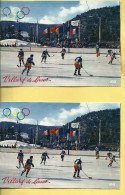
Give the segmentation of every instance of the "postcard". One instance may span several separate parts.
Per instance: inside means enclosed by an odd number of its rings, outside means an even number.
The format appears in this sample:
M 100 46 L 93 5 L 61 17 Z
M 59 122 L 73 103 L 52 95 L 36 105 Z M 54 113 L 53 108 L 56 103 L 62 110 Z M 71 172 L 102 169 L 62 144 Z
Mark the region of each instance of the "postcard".
M 1 119 L 0 128 L 0 188 L 18 188 L 63 189 L 120 189 L 120 103 L 39 103 L 17 102 L 1 102 L 0 119 Z
M 1 30 L 0 35 L 1 39 L 0 44 L 1 66 L 1 86 L 11 87 L 12 86 L 39 86 L 41 87 L 52 86 L 106 86 L 104 87 L 115 86 L 121 86 L 121 63 L 120 18 L 120 1 L 28 1 L 28 3 L 23 1 L 1 1 Z

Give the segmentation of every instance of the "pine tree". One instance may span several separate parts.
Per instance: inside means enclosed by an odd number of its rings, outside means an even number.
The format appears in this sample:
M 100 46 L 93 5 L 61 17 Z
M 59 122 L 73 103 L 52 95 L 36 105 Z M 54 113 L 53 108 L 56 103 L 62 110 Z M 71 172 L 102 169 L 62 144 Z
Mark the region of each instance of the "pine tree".
M 103 33 L 103 41 L 110 41 L 111 38 L 110 33 L 109 25 L 106 19 L 105 24 L 105 25 Z
M 18 30 L 18 34 L 17 35 L 18 39 L 21 39 L 21 26 L 19 24 Z
M 92 144 L 96 144 L 96 135 L 94 129 L 95 128 L 92 128 L 90 136 L 90 143 Z

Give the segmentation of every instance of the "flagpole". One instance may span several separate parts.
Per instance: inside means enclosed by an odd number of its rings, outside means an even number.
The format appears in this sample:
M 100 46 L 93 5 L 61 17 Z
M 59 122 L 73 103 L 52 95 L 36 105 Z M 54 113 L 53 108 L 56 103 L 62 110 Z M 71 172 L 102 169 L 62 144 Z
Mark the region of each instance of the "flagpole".
M 80 19 L 79 21 L 79 44 L 80 42 Z
M 79 145 L 80 143 L 80 123 L 79 125 Z
M 38 137 L 38 120 L 37 120 L 36 133 L 35 144 L 35 148 L 36 146 L 36 145 Z
M 68 148 L 68 154 L 69 156 L 69 133 L 67 134 L 68 136 L 67 136 Z M 68 130 L 69 128 L 69 122 L 68 124 Z

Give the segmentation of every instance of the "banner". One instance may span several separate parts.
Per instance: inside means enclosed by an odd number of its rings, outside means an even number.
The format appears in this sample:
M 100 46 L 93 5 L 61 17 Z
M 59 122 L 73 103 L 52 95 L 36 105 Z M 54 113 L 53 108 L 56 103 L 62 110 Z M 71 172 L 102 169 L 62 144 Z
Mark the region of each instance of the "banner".
M 74 128 L 79 128 L 79 122 L 75 123 L 71 123 L 71 127 Z
M 71 21 L 71 25 L 74 26 L 78 26 L 80 22 L 80 20 L 75 20 L 77 21 Z

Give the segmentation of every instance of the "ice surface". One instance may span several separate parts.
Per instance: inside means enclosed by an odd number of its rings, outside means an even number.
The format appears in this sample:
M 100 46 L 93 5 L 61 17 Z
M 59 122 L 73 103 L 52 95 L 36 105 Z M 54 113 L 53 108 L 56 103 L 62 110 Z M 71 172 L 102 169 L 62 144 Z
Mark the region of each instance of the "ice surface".
M 74 156 L 66 155 L 64 160 L 62 163 L 60 156 L 61 155 L 49 155 L 50 159 L 47 159 L 46 164 L 47 165 L 40 164 L 41 160 L 41 155 L 39 154 L 33 154 L 33 162 L 35 166 L 35 167 L 31 168 L 31 170 L 27 178 L 25 176 L 25 172 L 22 177 L 20 176 L 23 169 L 24 168 L 17 169 L 16 166 L 18 166 L 17 155 L 16 153 L 0 153 L 0 188 L 84 188 L 91 189 L 89 188 L 102 189 L 119 189 L 120 187 L 120 166 L 117 164 L 120 164 L 120 160 L 116 159 L 117 163 L 115 162 L 114 162 L 112 167 L 107 167 L 108 163 L 109 165 L 109 160 L 105 160 L 105 157 L 100 157 L 100 159 L 96 159 L 95 156 L 83 156 L 81 157 L 83 164 L 82 162 L 83 171 L 90 177 L 92 177 L 92 179 L 87 178 L 83 172 L 81 170 L 80 174 L 81 178 L 79 179 L 74 179 L 73 176 L 74 171 L 73 164 L 74 160 L 80 157 Z M 2 183 L 5 181 L 2 179 L 6 177 L 10 177 L 8 178 L 11 179 L 16 178 L 17 181 L 23 181 L 22 184 Z M 31 154 L 24 154 L 24 162 L 28 159 Z M 35 184 L 36 179 L 46 183 L 37 183 Z M 30 180 L 30 184 L 26 183 Z M 93 154 L 95 153 L 93 150 Z
M 61 53 L 50 53 L 50 57 L 47 58 L 46 64 L 41 62 L 41 52 L 32 52 L 34 55 L 34 60 L 35 64 L 30 71 L 29 76 L 26 76 L 26 71 L 23 75 L 21 74 L 24 67 L 18 68 L 19 63 L 17 55 L 18 55 L 18 47 L 16 52 L 1 51 L 1 85 L 4 86 L 120 86 L 121 74 L 120 57 L 118 54 L 114 60 L 112 65 L 108 64 L 110 57 L 106 57 L 106 54 L 101 54 L 101 57 L 96 57 L 96 54 L 80 54 L 66 53 L 65 60 L 61 59 Z M 81 70 L 81 76 L 74 76 L 74 62 L 75 58 L 82 55 L 83 61 L 83 65 L 84 69 Z M 16 82 L 11 80 L 12 82 L 5 81 L 5 77 L 11 79 L 16 76 Z M 25 52 L 25 61 L 30 56 L 31 52 Z M 85 72 L 84 68 L 89 74 L 93 75 L 93 77 L 88 76 Z

